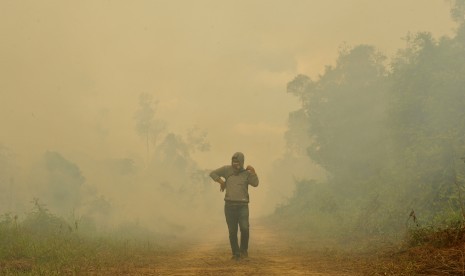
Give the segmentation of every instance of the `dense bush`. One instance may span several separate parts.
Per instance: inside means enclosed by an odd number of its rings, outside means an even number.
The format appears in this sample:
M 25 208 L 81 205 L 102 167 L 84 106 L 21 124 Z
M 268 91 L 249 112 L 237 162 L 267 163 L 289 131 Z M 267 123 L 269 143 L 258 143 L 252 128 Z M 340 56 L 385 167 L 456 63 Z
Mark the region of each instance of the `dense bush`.
M 306 145 L 306 152 L 309 158 L 326 171 L 327 177 L 325 181 L 301 181 L 296 184 L 296 191 L 286 204 L 276 209 L 275 220 L 286 221 L 289 228 L 307 229 L 309 233 L 356 235 L 390 235 L 399 239 L 408 228 L 409 213 L 413 210 L 420 217 L 420 226 L 435 225 L 463 219 L 463 189 L 465 182 L 465 165 L 460 158 L 465 156 L 465 56 L 464 23 L 460 21 L 455 37 L 435 39 L 428 33 L 411 34 L 406 39 L 407 47 L 401 50 L 387 63 L 387 59 L 372 46 L 362 45 L 342 49 L 335 65 L 327 67 L 325 72 L 316 81 L 300 74 L 288 84 L 288 92 L 299 98 L 302 104 L 300 109 L 289 116 L 289 129 L 286 135 L 290 151 L 296 150 L 296 145 Z M 456 1 L 457 8 L 461 2 Z

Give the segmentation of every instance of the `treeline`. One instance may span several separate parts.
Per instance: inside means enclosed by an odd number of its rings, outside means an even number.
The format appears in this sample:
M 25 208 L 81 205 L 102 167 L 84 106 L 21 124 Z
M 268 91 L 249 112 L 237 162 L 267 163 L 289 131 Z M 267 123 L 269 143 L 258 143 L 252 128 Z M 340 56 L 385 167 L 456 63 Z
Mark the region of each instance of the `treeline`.
M 335 66 L 328 66 L 322 75 L 316 80 L 301 74 L 288 83 L 287 91 L 301 100 L 301 108 L 289 115 L 289 127 L 286 136 L 290 153 L 305 154 L 315 163 L 326 171 L 326 180 L 297 180 L 295 192 L 288 202 L 277 209 L 275 215 L 287 228 L 307 230 L 313 234 L 336 235 L 342 232 L 364 235 L 368 234 L 395 235 L 406 231 L 398 231 L 410 227 L 447 224 L 464 221 L 464 215 L 465 157 L 465 42 L 464 6 L 463 1 L 455 1 L 451 13 L 458 26 L 453 37 L 443 37 L 436 39 L 429 33 L 410 34 L 406 38 L 407 45 L 389 60 L 373 46 L 363 45 L 342 48 Z
M 119 158 L 109 157 L 99 159 L 80 152 L 69 157 L 60 152 L 47 150 L 42 154 L 31 158 L 30 164 L 20 164 L 16 159 L 17 155 L 14 150 L 0 143 L 0 224 L 3 217 L 16 217 L 15 222 L 21 223 L 28 218 L 26 214 L 30 211 L 31 200 L 40 202 L 54 216 L 64 220 L 70 225 L 79 224 L 97 232 L 103 232 L 129 224 L 143 226 L 157 233 L 193 233 L 193 227 L 198 227 L 198 221 L 212 214 L 219 214 L 222 210 L 211 208 L 216 200 L 221 201 L 217 190 L 212 188 L 208 173 L 198 165 L 191 155 L 195 152 L 209 150 L 206 131 L 196 127 L 187 130 L 185 135 L 175 133 L 166 128 L 167 124 L 156 117 L 156 104 L 150 94 L 141 94 L 139 101 L 140 105 L 134 116 L 137 133 L 141 136 L 145 153 L 141 156 L 133 154 Z M 136 147 L 136 145 L 124 145 L 128 147 Z

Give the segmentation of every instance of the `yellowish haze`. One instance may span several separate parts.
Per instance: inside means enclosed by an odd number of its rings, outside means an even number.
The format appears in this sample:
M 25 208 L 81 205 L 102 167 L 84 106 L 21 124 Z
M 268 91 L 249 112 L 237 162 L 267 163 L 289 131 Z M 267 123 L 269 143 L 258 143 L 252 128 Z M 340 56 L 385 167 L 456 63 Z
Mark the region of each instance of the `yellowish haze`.
M 33 0 L 29 1 L 1 0 L 0 6 L 0 142 L 16 153 L 19 165 L 48 150 L 57 151 L 80 166 L 85 174 L 87 164 L 80 162 L 86 155 L 93 158 L 118 157 L 140 157 L 145 155 L 145 144 L 136 134 L 134 117 L 140 93 L 152 94 L 159 102 L 158 118 L 166 121 L 168 130 L 184 135 L 193 125 L 206 130 L 212 149 L 208 152 L 195 154 L 194 158 L 202 168 L 211 169 L 228 163 L 235 150 L 245 152 L 246 164 L 251 164 L 264 176 L 270 170 L 272 162 L 283 153 L 287 114 L 298 107 L 298 101 L 286 93 L 286 83 L 299 73 L 316 78 L 326 65 L 334 64 L 340 44 L 373 44 L 388 55 L 405 46 L 402 39 L 408 32 L 429 31 L 436 37 L 451 34 L 454 26 L 449 16 L 449 2 L 441 0 L 387 0 L 381 1 L 359 0 L 337 1 L 333 0 L 281 1 L 275 0 L 215 1 L 130 1 L 104 0 L 66 1 Z M 252 192 L 256 200 L 264 200 L 263 192 Z M 266 179 L 259 188 L 266 189 Z

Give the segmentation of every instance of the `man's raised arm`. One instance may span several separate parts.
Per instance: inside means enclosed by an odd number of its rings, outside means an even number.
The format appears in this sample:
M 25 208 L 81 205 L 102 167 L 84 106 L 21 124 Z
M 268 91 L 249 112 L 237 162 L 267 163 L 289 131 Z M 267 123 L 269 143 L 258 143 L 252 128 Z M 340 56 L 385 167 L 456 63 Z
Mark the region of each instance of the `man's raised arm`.
M 252 166 L 248 165 L 246 169 L 249 173 L 249 177 L 248 178 L 249 185 L 254 186 L 252 187 L 257 187 L 259 183 L 259 180 L 254 168 Z

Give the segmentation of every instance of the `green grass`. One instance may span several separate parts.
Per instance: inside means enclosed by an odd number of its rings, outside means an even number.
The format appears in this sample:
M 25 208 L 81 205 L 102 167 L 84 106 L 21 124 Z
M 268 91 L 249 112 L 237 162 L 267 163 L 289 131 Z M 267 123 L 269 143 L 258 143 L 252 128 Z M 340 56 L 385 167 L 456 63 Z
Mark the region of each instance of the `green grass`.
M 115 230 L 110 233 L 101 233 L 84 227 L 80 227 L 77 223 L 72 226 L 63 219 L 50 214 L 44 207 L 36 204 L 36 208 L 21 221 L 9 214 L 0 216 L 0 275 L 66 275 L 87 274 L 91 273 L 102 274 L 106 271 L 125 268 L 132 266 L 142 266 L 153 261 L 152 257 L 157 255 L 164 250 L 157 242 L 159 237 L 134 225 Z
M 0 236 L 0 274 L 5 275 L 11 274 L 15 275 L 19 273 L 32 274 L 44 274 L 49 275 L 66 273 L 77 274 L 88 271 L 97 271 L 108 268 L 130 263 L 136 263 L 142 259 L 137 257 L 143 255 L 145 256 L 156 255 L 161 250 L 148 242 L 126 239 L 95 237 L 84 237 L 78 233 L 70 233 L 60 232 L 49 235 L 38 235 L 22 229 L 2 229 Z

